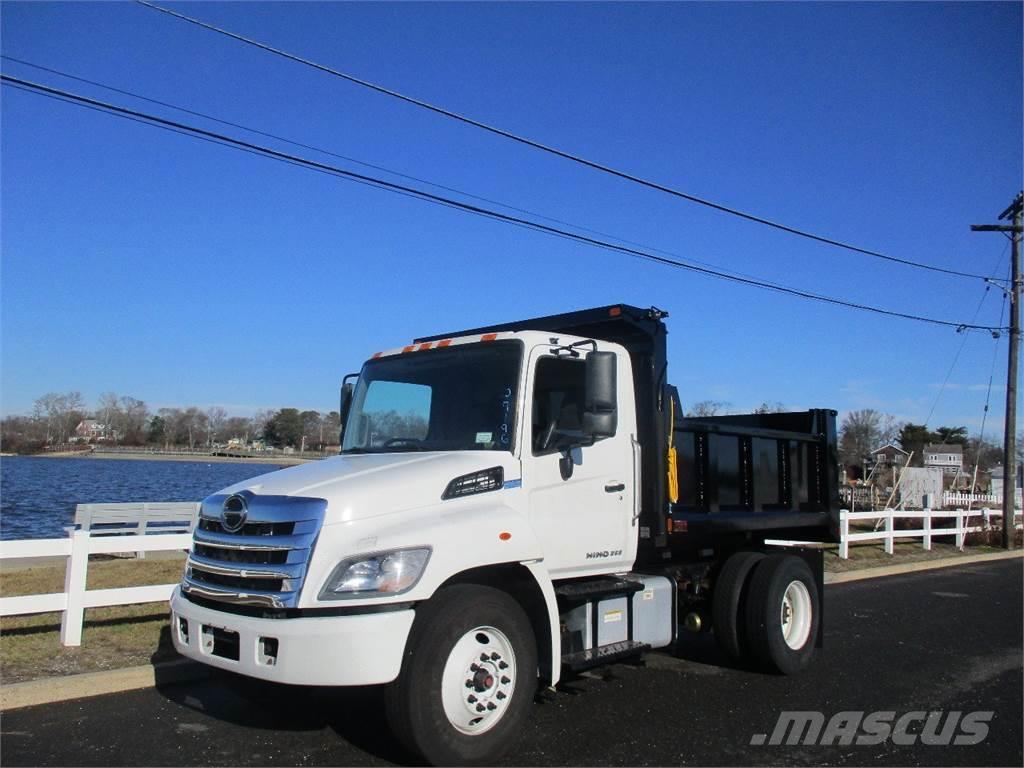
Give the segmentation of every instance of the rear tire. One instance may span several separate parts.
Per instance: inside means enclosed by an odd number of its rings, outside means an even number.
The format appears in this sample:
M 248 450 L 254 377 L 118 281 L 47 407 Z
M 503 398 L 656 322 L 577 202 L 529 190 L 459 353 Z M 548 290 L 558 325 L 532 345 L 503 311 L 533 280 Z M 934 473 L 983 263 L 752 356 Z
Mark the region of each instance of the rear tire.
M 759 552 L 737 552 L 727 559 L 714 585 L 714 595 L 712 607 L 712 624 L 717 642 L 724 651 L 735 660 L 740 661 L 746 656 L 745 617 L 745 600 L 748 590 L 750 574 L 760 561 L 764 559 L 764 554 Z
M 808 665 L 814 653 L 820 620 L 820 599 L 814 578 L 808 565 L 801 559 L 792 555 L 776 554 L 765 558 L 754 568 L 746 603 L 746 628 L 747 642 L 752 654 L 766 669 L 788 675 L 797 673 Z
M 400 675 L 385 691 L 386 712 L 392 731 L 406 747 L 434 765 L 476 765 L 494 761 L 512 746 L 535 693 L 537 678 L 537 651 L 530 621 L 518 602 L 501 590 L 475 585 L 455 585 L 442 590 L 420 606 L 407 644 Z

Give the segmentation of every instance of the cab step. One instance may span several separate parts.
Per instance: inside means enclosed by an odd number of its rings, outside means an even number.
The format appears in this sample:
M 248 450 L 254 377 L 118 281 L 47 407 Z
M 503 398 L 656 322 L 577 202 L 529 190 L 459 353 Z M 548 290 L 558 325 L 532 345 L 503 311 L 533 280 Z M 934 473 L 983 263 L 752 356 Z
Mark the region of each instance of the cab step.
M 591 668 L 634 657 L 638 657 L 652 646 L 647 643 L 627 640 L 562 655 L 562 664 L 574 672 L 580 672 Z
M 557 596 L 568 602 L 587 602 L 600 598 L 620 596 L 629 596 L 644 588 L 643 582 L 614 577 L 600 577 L 585 580 L 559 583 L 555 585 L 554 590 Z

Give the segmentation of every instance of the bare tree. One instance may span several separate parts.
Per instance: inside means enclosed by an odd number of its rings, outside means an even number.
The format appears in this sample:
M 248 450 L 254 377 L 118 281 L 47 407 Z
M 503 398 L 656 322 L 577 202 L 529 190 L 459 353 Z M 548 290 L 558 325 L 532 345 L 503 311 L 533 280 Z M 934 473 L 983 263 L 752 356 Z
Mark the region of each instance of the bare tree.
M 0 421 L 0 449 L 10 452 L 29 453 L 39 450 L 44 445 L 45 435 L 45 423 L 32 417 L 20 416 L 9 416 Z
M 119 436 L 118 431 L 119 422 L 121 421 L 120 402 L 119 398 L 114 392 L 105 392 L 100 395 L 99 402 L 96 412 L 96 417 L 104 429 L 107 436 L 116 442 Z
M 149 414 L 148 409 L 144 401 L 129 396 L 125 396 L 120 399 L 119 418 L 120 420 L 116 427 L 122 440 L 132 445 L 140 445 L 145 442 L 145 435 Z
M 208 423 L 206 414 L 194 406 L 190 406 L 182 413 L 182 426 L 188 441 L 189 450 L 194 450 L 196 443 L 201 443 L 206 441 L 206 436 L 208 429 Z
M 207 436 L 207 444 L 210 445 L 214 442 L 222 442 L 224 438 L 223 433 L 225 423 L 227 419 L 227 413 L 222 407 L 214 406 L 207 409 L 206 414 L 206 418 L 208 431 Z
M 693 408 L 685 413 L 687 417 L 707 417 L 716 415 L 725 410 L 731 405 L 727 402 L 708 400 L 704 400 L 694 404 Z
M 840 458 L 846 466 L 862 466 L 865 459 L 872 450 L 886 443 L 894 441 L 899 433 L 898 424 L 892 416 L 872 409 L 864 409 L 848 412 L 843 419 L 840 431 Z
M 158 416 L 162 423 L 162 433 L 165 451 L 173 445 L 179 444 L 182 438 L 184 424 L 183 413 L 181 409 L 177 408 L 169 408 L 165 407 L 158 410 Z
M 72 391 L 64 394 L 48 393 L 37 399 L 34 404 L 33 415 L 37 420 L 45 423 L 46 438 L 47 444 L 55 440 L 60 443 L 66 443 L 74 431 L 76 426 L 82 421 L 85 415 L 85 402 L 80 392 Z
M 250 419 L 236 416 L 227 418 L 223 425 L 221 433 L 225 442 L 231 439 L 240 439 L 244 445 L 249 443 L 252 424 Z
M 253 440 L 262 438 L 266 427 L 268 423 L 274 416 L 276 412 L 267 410 L 259 410 L 250 418 L 250 439 Z

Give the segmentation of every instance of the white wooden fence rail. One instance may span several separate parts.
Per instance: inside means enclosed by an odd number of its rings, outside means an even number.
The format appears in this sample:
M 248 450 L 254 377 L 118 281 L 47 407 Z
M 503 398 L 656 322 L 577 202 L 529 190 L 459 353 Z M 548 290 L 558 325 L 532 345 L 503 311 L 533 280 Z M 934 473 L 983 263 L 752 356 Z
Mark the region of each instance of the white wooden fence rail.
M 1002 510 L 985 508 L 973 510 L 929 510 L 909 511 L 888 509 L 880 511 L 850 512 L 844 509 L 840 513 L 840 533 L 839 556 L 844 559 L 849 558 L 849 542 L 879 540 L 885 542 L 885 551 L 889 554 L 894 554 L 894 541 L 898 538 L 921 538 L 923 549 L 931 551 L 933 538 L 940 536 L 954 536 L 956 548 L 963 549 L 966 534 L 987 530 L 993 517 L 1002 517 Z M 882 521 L 885 528 L 868 531 L 850 531 L 850 522 L 858 520 Z M 894 528 L 894 522 L 897 518 L 922 520 L 922 528 L 899 530 Z M 932 523 L 938 520 L 954 520 L 954 526 L 936 526 Z M 1020 527 L 1021 510 L 1016 510 L 1014 514 L 1015 527 Z M 971 518 L 979 519 L 977 524 L 971 524 Z
M 51 539 L 0 541 L 0 559 L 51 557 L 65 557 L 65 584 L 63 593 L 0 597 L 0 616 L 61 612 L 61 644 L 67 646 L 80 646 L 85 608 L 168 601 L 176 584 L 90 590 L 86 589 L 89 554 L 143 553 L 154 551 L 185 551 L 191 547 L 191 533 L 198 509 L 198 503 L 174 504 L 79 505 L 75 518 L 81 529 L 68 528 L 69 538 Z
M 169 504 L 78 505 L 76 520 L 82 529 L 68 528 L 69 539 L 0 541 L 0 560 L 18 558 L 63 557 L 66 563 L 64 592 L 48 594 L 0 597 L 0 616 L 62 612 L 61 643 L 66 646 L 80 646 L 85 608 L 167 601 L 176 584 L 91 590 L 86 589 L 89 554 L 143 553 L 150 551 L 185 551 L 191 547 L 191 533 L 198 511 L 199 503 Z M 957 548 L 962 548 L 967 533 L 985 530 L 993 517 L 1002 517 L 1001 509 L 943 511 L 937 510 L 910 511 L 894 510 L 855 512 L 841 510 L 839 556 L 848 559 L 850 542 L 876 540 L 885 541 L 885 551 L 892 555 L 896 538 L 922 538 L 923 549 L 930 550 L 932 539 L 938 536 L 955 536 Z M 884 530 L 850 532 L 850 522 L 857 520 L 884 521 Z M 894 529 L 895 518 L 922 519 L 922 528 L 903 530 Z M 954 520 L 954 527 L 934 526 L 933 520 Z M 774 544 L 798 545 L 803 542 L 772 540 Z M 1021 510 L 1015 512 L 1015 527 L 1020 527 Z M 972 518 L 978 519 L 980 524 L 971 524 Z

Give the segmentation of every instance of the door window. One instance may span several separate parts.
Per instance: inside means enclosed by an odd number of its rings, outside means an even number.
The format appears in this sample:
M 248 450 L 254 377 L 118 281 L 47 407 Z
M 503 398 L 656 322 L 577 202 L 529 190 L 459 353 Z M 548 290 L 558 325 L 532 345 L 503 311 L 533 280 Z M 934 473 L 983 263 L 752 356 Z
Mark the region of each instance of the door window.
M 540 359 L 537 365 L 534 383 L 532 423 L 532 446 L 534 455 L 551 453 L 569 445 L 579 445 L 583 439 L 582 425 L 585 402 L 585 364 L 583 360 L 548 356 Z

